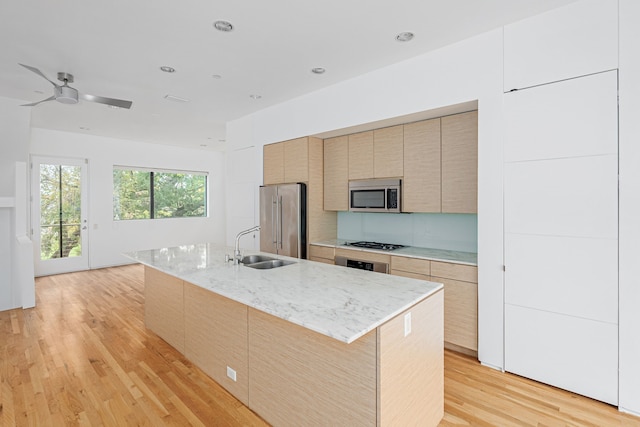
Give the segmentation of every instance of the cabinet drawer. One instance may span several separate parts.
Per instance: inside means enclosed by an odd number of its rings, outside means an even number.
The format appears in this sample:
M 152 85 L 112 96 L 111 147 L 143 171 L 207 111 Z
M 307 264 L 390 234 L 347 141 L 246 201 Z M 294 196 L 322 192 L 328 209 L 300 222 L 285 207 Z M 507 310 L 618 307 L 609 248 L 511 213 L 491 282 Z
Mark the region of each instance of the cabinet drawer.
M 431 264 L 431 275 L 434 277 L 448 278 L 468 282 L 477 283 L 478 280 L 477 267 L 466 265 L 432 261 Z
M 391 256 L 377 253 L 354 250 L 345 249 L 339 248 L 335 248 L 335 256 L 343 256 L 351 259 L 355 259 L 364 261 L 379 262 L 390 264 L 390 257 Z
M 431 274 L 430 270 L 430 266 L 431 262 L 428 260 L 414 258 L 395 256 L 391 256 L 391 270 L 401 270 L 406 272 L 417 273 L 423 275 L 429 276 Z
M 389 274 L 393 275 L 410 278 L 421 280 L 431 281 L 431 277 L 427 275 L 423 274 L 405 271 L 401 270 L 397 270 L 391 269 Z
M 313 261 L 327 264 L 334 265 L 334 261 L 333 259 L 323 258 L 311 256 L 309 258 L 310 261 Z
M 310 245 L 310 257 L 322 258 L 329 259 L 333 262 L 335 248 L 331 247 L 320 246 L 314 245 Z

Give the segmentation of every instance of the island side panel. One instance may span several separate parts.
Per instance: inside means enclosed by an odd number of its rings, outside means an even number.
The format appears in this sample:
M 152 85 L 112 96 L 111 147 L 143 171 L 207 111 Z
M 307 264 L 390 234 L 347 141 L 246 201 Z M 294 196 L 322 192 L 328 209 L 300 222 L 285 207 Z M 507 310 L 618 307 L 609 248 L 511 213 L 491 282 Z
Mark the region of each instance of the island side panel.
M 350 344 L 346 344 L 256 310 L 249 308 L 249 407 L 271 424 L 279 426 L 326 425 L 371 426 L 376 424 L 377 409 L 376 386 L 376 330 Z
M 168 275 L 150 267 L 145 266 L 145 287 L 144 291 L 145 303 L 145 326 L 163 339 L 181 353 L 184 354 L 184 318 L 183 295 L 183 281 L 173 276 Z
M 248 357 L 247 306 L 239 303 L 187 282 L 185 282 L 184 296 L 185 318 L 185 356 L 208 375 L 246 405 L 248 405 Z M 236 381 L 232 380 L 227 374 L 227 366 L 236 372 Z
M 443 342 L 444 292 L 441 290 L 397 316 L 378 328 L 378 336 L 379 426 L 405 425 L 437 426 L 444 415 L 444 365 Z M 411 320 L 411 331 L 405 337 L 405 317 L 410 313 Z

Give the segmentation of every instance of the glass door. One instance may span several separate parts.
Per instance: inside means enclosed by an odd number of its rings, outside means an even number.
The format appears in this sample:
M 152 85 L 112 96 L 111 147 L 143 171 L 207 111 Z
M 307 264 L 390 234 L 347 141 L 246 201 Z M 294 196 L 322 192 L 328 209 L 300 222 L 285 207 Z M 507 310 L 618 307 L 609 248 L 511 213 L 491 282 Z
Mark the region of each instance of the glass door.
M 34 157 L 32 163 L 32 238 L 35 250 L 35 276 L 41 276 L 88 269 L 88 232 L 86 208 L 87 192 L 86 178 L 87 166 L 84 159 L 69 159 Z

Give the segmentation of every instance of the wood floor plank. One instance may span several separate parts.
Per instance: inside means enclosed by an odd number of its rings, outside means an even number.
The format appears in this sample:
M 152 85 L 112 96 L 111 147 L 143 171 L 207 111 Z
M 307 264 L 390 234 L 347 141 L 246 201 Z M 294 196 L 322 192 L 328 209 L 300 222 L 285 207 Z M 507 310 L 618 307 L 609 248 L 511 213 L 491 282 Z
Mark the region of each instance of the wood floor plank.
M 265 426 L 269 425 L 144 326 L 143 270 L 138 264 L 120 267 L 36 278 L 36 308 L 0 312 L 0 426 L 119 426 L 124 425 L 155 426 Z M 440 426 L 573 426 L 640 427 L 640 418 L 621 413 L 611 406 L 523 378 L 484 367 L 471 357 L 445 350 L 445 415 Z

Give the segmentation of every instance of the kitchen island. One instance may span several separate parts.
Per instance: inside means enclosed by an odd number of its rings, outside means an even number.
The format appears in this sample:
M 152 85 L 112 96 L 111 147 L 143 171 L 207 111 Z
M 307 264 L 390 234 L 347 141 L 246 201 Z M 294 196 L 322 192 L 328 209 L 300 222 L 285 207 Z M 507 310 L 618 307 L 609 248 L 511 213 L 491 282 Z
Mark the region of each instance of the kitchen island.
M 274 425 L 437 425 L 443 414 L 443 293 L 441 284 L 356 270 L 285 257 L 277 257 L 296 263 L 272 269 L 260 270 L 225 262 L 225 255 L 233 252 L 231 248 L 206 244 L 133 252 L 127 256 L 145 265 L 145 324 L 250 408 Z

